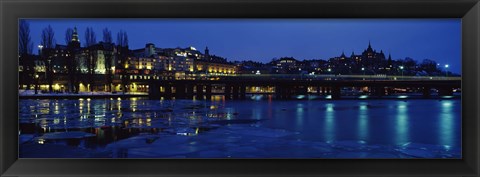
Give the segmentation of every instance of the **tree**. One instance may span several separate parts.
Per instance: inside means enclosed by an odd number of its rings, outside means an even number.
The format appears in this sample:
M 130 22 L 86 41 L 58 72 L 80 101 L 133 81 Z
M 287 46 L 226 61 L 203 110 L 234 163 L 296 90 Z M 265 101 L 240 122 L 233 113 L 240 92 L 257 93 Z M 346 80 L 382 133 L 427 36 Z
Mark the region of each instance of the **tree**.
M 96 44 L 96 36 L 95 32 L 94 32 L 92 27 L 88 27 L 85 32 L 85 47 L 89 47 Z
M 31 40 L 30 32 L 30 28 L 29 23 L 24 20 L 20 20 L 19 29 L 19 51 L 20 55 L 27 55 L 32 54 L 33 48 L 33 44 Z
M 45 62 L 46 68 L 46 78 L 48 82 L 49 86 L 49 92 L 53 92 L 53 86 L 52 88 L 53 82 L 53 74 L 51 65 L 51 61 L 53 58 L 53 54 L 55 46 L 55 41 L 53 28 L 50 25 L 42 30 L 41 43 L 43 47 L 40 55 L 41 59 Z
M 95 32 L 94 32 L 92 27 L 88 27 L 85 32 L 85 47 L 88 49 L 86 63 L 88 71 L 88 82 L 90 86 L 89 89 L 92 93 L 93 92 L 93 88 L 95 72 L 94 73 L 96 66 L 96 60 L 94 60 L 94 52 L 93 54 L 94 49 L 93 47 L 96 43 L 96 37 Z
M 128 36 L 126 32 L 122 30 L 121 31 L 117 33 L 117 45 L 121 46 L 122 47 L 128 47 Z
M 108 87 L 108 91 L 112 91 L 111 86 L 113 81 L 112 68 L 112 53 L 113 49 L 112 36 L 111 31 L 107 28 L 106 27 L 103 31 L 103 40 L 105 44 L 104 46 L 105 52 L 104 50 L 105 58 L 106 76 L 106 80 Z
M 117 59 L 119 59 L 121 61 L 122 67 L 128 65 L 127 61 L 128 47 L 128 36 L 126 32 L 122 30 L 121 31 L 117 33 Z M 127 88 L 129 88 L 127 86 L 129 82 L 129 75 L 127 71 L 127 67 L 126 67 L 122 69 L 122 89 L 123 93 L 125 93 Z
M 111 31 L 107 28 L 106 27 L 103 31 L 103 41 L 106 43 L 112 43 L 112 36 Z
M 31 54 L 32 54 L 33 48 L 33 43 L 31 40 L 29 23 L 22 19 L 19 22 L 19 61 L 23 66 L 23 71 L 22 71 L 20 79 L 21 79 L 20 84 L 23 85 L 24 83 L 27 85 L 26 90 L 30 89 L 30 87 L 34 78 L 34 60 Z
M 45 28 L 42 30 L 41 43 L 43 47 L 43 48 L 48 49 L 53 49 L 55 46 L 55 41 L 53 28 L 50 25 L 46 28 Z
M 415 74 L 417 70 L 417 61 L 411 58 L 408 57 L 407 56 L 403 62 L 403 64 L 406 75 L 415 75 Z
M 424 59 L 420 65 L 420 68 L 423 72 L 424 70 L 428 75 L 432 75 L 437 72 L 437 63 L 435 61 L 428 59 Z

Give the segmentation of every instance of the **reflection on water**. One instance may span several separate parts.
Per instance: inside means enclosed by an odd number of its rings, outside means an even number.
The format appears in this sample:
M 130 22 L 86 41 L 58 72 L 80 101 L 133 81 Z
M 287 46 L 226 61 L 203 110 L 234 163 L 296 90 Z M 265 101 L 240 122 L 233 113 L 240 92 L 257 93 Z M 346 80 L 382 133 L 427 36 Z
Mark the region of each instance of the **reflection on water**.
M 396 120 L 395 124 L 396 134 L 396 144 L 404 144 L 408 142 L 410 133 L 409 130 L 409 116 L 408 111 L 409 107 L 407 102 L 398 102 L 397 108 L 396 111 Z
M 362 140 L 366 140 L 370 138 L 368 138 L 369 132 L 369 122 L 368 108 L 368 104 L 365 102 L 360 102 L 359 105 L 358 124 L 358 130 L 357 135 L 358 133 L 358 139 Z
M 325 118 L 325 123 L 324 128 L 325 130 L 324 135 L 327 141 L 331 141 L 335 139 L 335 113 L 333 107 L 335 106 L 331 103 L 328 103 L 324 106 L 326 107 Z
M 127 99 L 112 98 L 106 99 L 50 100 L 20 100 L 20 142 L 26 148 L 29 143 L 46 145 L 50 144 L 71 146 L 89 150 L 114 152 L 105 157 L 130 157 L 151 151 L 138 149 L 153 146 L 160 148 L 157 142 L 172 143 L 169 152 L 174 154 L 155 154 L 162 157 L 176 154 L 170 151 L 176 147 L 192 149 L 181 156 L 187 157 L 234 157 L 237 150 L 232 147 L 253 147 L 244 153 L 256 157 L 341 157 L 340 152 L 367 149 L 373 153 L 370 157 L 430 157 L 411 153 L 411 148 L 423 144 L 433 147 L 439 146 L 446 147 L 453 155 L 435 150 L 436 155 L 431 157 L 459 157 L 461 146 L 460 99 L 379 100 L 306 100 L 290 101 L 272 100 L 271 96 L 254 97 L 250 100 L 226 100 L 221 96 L 215 96 L 210 100 L 151 100 L 135 98 Z M 365 143 L 386 147 L 388 152 L 379 153 L 371 147 L 365 147 Z M 190 137 L 187 148 L 183 141 L 182 136 Z M 135 143 L 138 138 L 145 138 L 139 143 Z M 398 155 L 384 155 L 389 153 Z
M 453 139 L 454 141 L 454 134 L 460 132 L 456 132 L 455 128 L 456 126 L 458 126 L 454 124 L 459 122 L 455 121 L 455 117 L 450 113 L 452 112 L 454 107 L 452 102 L 443 102 L 442 104 L 442 108 L 440 114 L 438 123 L 440 128 L 438 130 L 440 135 L 439 137 L 440 139 L 440 143 L 446 145 L 450 145 L 454 144 Z

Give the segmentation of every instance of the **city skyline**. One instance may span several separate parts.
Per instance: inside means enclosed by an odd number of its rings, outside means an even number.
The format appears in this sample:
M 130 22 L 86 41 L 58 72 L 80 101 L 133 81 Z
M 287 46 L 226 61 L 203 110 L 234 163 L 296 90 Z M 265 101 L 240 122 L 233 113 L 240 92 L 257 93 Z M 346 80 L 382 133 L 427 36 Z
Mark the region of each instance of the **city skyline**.
M 417 158 L 442 158 L 457 159 L 462 157 L 461 119 L 462 77 L 460 71 L 460 26 L 458 20 L 345 20 L 279 20 L 275 19 L 251 20 L 242 19 L 220 20 L 158 20 L 40 20 L 31 24 L 22 20 L 19 24 L 18 68 L 19 122 L 19 158 L 333 158 L 386 158 L 390 159 Z M 41 46 L 37 41 L 41 31 Z
M 36 47 L 39 43 L 41 31 L 50 24 L 54 30 L 56 42 L 60 44 L 64 44 L 65 29 L 78 27 L 80 42 L 84 41 L 84 35 L 86 27 L 93 27 L 97 37 L 97 42 L 101 41 L 102 37 L 101 31 L 106 27 L 110 29 L 114 35 L 121 30 L 128 31 L 130 49 L 144 48 L 146 43 L 152 43 L 161 48 L 169 48 L 194 46 L 201 51 L 208 46 L 212 54 L 224 57 L 230 61 L 239 60 L 250 60 L 259 61 L 264 63 L 269 62 L 272 58 L 293 57 L 300 60 L 309 59 L 321 59 L 326 60 L 330 58 L 340 56 L 343 51 L 348 56 L 353 52 L 360 54 L 366 47 L 370 41 L 374 49 L 383 51 L 386 55 L 391 54 L 393 59 L 402 59 L 410 57 L 420 62 L 424 59 L 431 59 L 437 61 L 440 65 L 448 64 L 450 72 L 461 73 L 461 48 L 460 27 L 461 21 L 457 19 L 427 19 L 415 20 L 398 19 L 392 20 L 370 19 L 317 19 L 313 20 L 301 19 L 290 20 L 282 19 L 265 19 L 261 20 L 241 19 L 229 19 L 225 20 L 213 19 L 84 19 L 29 19 L 32 41 Z M 37 53 L 36 48 L 33 53 Z

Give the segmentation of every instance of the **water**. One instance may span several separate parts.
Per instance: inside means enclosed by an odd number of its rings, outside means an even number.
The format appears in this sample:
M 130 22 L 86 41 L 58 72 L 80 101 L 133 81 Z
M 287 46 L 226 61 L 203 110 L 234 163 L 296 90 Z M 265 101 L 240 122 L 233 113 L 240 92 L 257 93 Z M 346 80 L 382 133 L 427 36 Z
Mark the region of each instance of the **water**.
M 134 98 L 126 99 L 34 100 L 20 100 L 20 157 L 130 158 L 461 158 L 461 99 L 346 100 L 276 100 L 269 96 L 244 100 L 226 100 L 220 96 L 216 96 L 211 100 L 153 100 Z

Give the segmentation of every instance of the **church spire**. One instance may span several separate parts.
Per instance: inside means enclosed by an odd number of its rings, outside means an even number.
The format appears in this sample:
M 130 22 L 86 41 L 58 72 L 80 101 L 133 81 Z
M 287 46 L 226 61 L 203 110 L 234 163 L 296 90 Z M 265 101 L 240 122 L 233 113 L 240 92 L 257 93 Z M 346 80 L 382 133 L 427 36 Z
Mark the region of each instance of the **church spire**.
M 367 47 L 366 51 L 371 53 L 376 52 L 372 49 L 370 40 L 369 39 L 368 49 Z
M 210 60 L 210 56 L 208 47 L 207 45 L 205 49 L 205 53 L 204 57 L 206 60 Z

